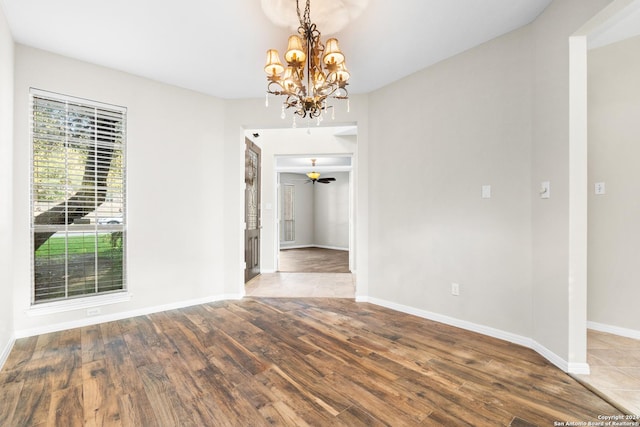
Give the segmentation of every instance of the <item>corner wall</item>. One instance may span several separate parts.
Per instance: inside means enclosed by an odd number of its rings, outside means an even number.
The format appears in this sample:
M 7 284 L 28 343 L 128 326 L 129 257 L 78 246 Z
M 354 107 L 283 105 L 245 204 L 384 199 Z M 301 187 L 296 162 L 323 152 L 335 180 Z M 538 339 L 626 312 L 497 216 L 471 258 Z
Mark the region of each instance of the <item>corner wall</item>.
M 580 279 L 587 274 L 581 270 L 582 264 L 571 259 L 569 239 L 571 230 L 570 201 L 571 167 L 570 163 L 569 114 L 569 37 L 611 1 L 607 0 L 554 0 L 532 25 L 534 59 L 532 80 L 534 97 L 532 111 L 532 157 L 531 188 L 533 255 L 533 339 L 552 354 L 571 364 L 586 364 L 586 295 L 586 284 L 581 284 Z M 550 198 L 541 200 L 539 192 L 540 184 L 548 180 L 551 184 Z
M 294 185 L 294 222 L 294 242 L 282 242 L 283 230 L 280 225 L 280 248 L 304 246 L 309 246 L 314 244 L 314 187 L 310 185 L 305 185 L 305 175 L 298 173 L 280 173 L 280 190 L 281 192 L 284 184 Z M 279 204 L 277 208 L 280 213 L 279 217 L 282 218 L 282 195 L 279 198 Z M 271 242 L 272 240 L 263 235 L 263 241 Z M 278 216 L 274 215 L 273 220 L 276 221 Z M 265 176 L 266 179 L 271 179 L 271 176 Z M 275 264 L 270 268 L 275 270 Z
M 332 172 L 324 175 L 335 177 L 337 180 L 327 185 L 316 184 L 314 194 L 314 244 L 323 247 L 346 250 L 349 249 L 349 209 L 350 172 Z
M 4 363 L 11 349 L 14 339 L 13 302 L 12 274 L 14 261 L 13 256 L 12 204 L 13 194 L 13 115 L 14 59 L 14 43 L 3 11 L 0 4 L 0 296 L 0 369 Z
M 283 183 L 295 185 L 295 242 L 282 242 L 282 227 L 280 227 L 280 249 L 293 248 L 303 246 L 315 246 L 340 250 L 349 250 L 350 182 L 350 172 L 327 172 L 322 175 L 336 178 L 336 180 L 328 185 L 320 184 L 308 185 L 308 178 L 303 173 L 280 173 L 281 192 Z M 279 203 L 282 205 L 282 196 Z M 283 207 L 279 206 L 281 213 Z

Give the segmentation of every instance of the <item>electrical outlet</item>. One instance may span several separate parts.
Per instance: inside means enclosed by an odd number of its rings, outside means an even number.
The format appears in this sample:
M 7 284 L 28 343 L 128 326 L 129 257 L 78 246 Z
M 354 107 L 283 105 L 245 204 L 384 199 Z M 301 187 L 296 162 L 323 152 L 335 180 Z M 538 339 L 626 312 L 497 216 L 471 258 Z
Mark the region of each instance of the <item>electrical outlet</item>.
M 452 295 L 457 296 L 461 295 L 460 294 L 460 285 L 457 283 L 452 283 L 451 286 L 451 291 Z
M 86 315 L 89 316 L 95 316 L 100 314 L 101 313 L 101 309 L 99 307 L 96 307 L 92 308 L 88 308 L 86 312 Z

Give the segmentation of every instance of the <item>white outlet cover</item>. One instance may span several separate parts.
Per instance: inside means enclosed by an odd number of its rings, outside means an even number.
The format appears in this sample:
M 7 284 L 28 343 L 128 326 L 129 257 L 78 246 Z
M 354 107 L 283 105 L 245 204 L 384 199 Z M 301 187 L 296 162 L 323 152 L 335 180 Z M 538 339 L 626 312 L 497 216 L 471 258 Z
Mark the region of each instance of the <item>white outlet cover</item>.
M 483 199 L 487 199 L 491 198 L 491 185 L 483 185 L 481 194 Z
M 596 195 L 602 195 L 606 194 L 606 190 L 605 183 L 603 182 L 596 182 L 594 186 L 594 191 Z
M 457 283 L 452 283 L 451 285 L 451 289 L 452 295 L 457 296 L 461 295 L 460 294 L 460 285 Z

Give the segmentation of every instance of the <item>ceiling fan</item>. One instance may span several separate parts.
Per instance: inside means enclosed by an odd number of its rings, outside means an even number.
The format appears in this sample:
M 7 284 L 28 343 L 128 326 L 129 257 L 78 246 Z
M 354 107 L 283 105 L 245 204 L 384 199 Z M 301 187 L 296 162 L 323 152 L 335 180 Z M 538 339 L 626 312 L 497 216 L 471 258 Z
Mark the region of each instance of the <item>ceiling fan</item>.
M 329 184 L 329 183 L 337 180 L 333 177 L 320 178 L 320 173 L 313 171 L 306 174 L 309 179 L 305 182 L 307 183 L 312 182 L 310 183 L 315 184 L 317 182 L 325 184 Z M 312 168 L 316 166 L 316 159 L 311 159 L 312 164 Z

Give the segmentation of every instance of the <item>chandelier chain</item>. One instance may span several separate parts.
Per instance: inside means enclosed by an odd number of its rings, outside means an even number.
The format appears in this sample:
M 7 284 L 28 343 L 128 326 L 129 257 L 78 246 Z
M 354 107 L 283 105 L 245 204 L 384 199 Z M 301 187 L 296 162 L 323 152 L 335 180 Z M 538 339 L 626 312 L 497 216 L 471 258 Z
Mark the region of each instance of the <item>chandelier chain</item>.
M 296 0 L 297 15 L 301 27 L 305 27 L 305 24 L 310 24 L 310 0 L 307 0 L 304 12 L 304 19 L 303 17 L 300 13 L 299 0 Z

